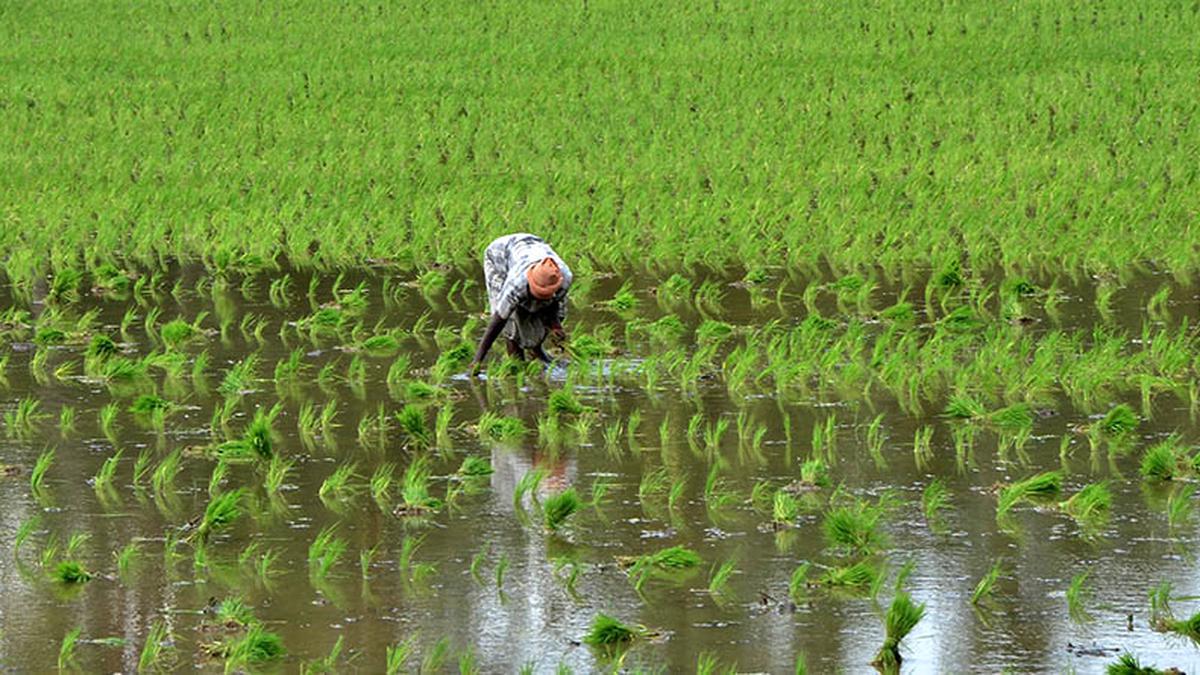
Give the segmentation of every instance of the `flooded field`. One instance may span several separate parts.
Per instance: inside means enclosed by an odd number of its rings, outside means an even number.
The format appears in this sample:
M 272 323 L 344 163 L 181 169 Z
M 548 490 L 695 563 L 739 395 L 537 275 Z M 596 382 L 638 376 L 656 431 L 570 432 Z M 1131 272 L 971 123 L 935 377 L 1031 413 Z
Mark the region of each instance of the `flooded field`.
M 965 280 L 951 269 L 911 279 L 793 278 L 780 269 L 736 280 L 676 274 L 646 286 L 593 276 L 573 291 L 562 362 L 547 370 L 498 360 L 477 380 L 465 375 L 486 305 L 476 270 L 429 272 L 419 279 L 384 267 L 338 276 L 297 271 L 216 277 L 185 267 L 153 281 L 115 274 L 90 292 L 55 283 L 4 296 L 3 476 L 0 480 L 0 669 L 16 672 L 155 670 L 547 672 L 738 670 L 744 672 L 865 672 L 885 663 L 885 617 L 905 593 L 925 611 L 896 647 L 902 672 L 1102 672 L 1126 651 L 1159 668 L 1200 669 L 1188 617 L 1200 609 L 1192 448 L 1198 400 L 1195 290 L 1161 274 L 1037 284 L 1021 279 Z M 597 615 L 611 615 L 635 632 L 615 646 L 589 644 Z

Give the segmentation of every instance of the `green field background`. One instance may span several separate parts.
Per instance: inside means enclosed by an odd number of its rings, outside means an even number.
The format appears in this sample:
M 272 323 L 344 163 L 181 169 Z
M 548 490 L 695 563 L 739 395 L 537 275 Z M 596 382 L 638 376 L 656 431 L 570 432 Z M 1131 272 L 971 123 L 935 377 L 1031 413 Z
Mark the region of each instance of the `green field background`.
M 380 259 L 414 267 L 474 260 L 489 238 L 513 229 L 540 232 L 581 267 L 657 269 L 770 265 L 919 268 L 961 259 L 968 265 L 1038 274 L 1127 269 L 1149 263 L 1184 275 L 1196 268 L 1200 157 L 1200 2 L 1163 2 L 529 2 L 68 2 L 39 0 L 0 3 L 0 256 L 14 281 L 60 268 L 90 268 L 106 261 L 155 266 L 177 259 L 215 267 L 273 261 L 343 267 Z

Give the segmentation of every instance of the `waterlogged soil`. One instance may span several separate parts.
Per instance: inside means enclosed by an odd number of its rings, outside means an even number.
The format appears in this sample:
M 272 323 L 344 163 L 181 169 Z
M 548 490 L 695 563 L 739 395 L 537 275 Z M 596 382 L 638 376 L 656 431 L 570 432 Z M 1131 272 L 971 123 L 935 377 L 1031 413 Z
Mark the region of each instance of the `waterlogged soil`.
M 567 328 L 578 334 L 612 329 L 619 349 L 579 374 L 578 363 L 520 377 L 470 379 L 458 367 L 424 406 L 431 433 L 438 410 L 452 405 L 453 421 L 428 450 L 418 450 L 394 420 L 408 393 L 385 380 L 398 355 L 410 359 L 405 379 L 432 382 L 430 367 L 465 322 L 483 317 L 484 299 L 473 273 L 449 272 L 445 284 L 424 290 L 405 274 L 384 268 L 316 279 L 294 270 L 286 305 L 267 289 L 283 272 L 215 284 L 198 270 L 180 269 L 154 292 L 47 300 L 44 289 L 5 300 L 37 315 L 97 311 L 91 332 L 112 335 L 129 357 L 165 350 L 145 329 L 145 317 L 200 319 L 207 333 L 176 348 L 187 356 L 182 378 L 152 368 L 146 381 L 114 388 L 83 374 L 85 340 L 36 348 L 28 338 L 8 340 L 4 411 L 31 397 L 45 416 L 23 430 L 7 424 L 1 459 L 16 475 L 0 478 L 0 669 L 26 673 L 54 669 L 64 634 L 81 628 L 73 662 L 88 672 L 134 671 L 151 625 L 165 623 L 173 668 L 218 671 L 225 666 L 203 648 L 214 639 L 210 603 L 239 596 L 283 643 L 287 655 L 262 669 L 293 672 L 343 642 L 339 669 L 382 673 L 387 647 L 413 639 L 412 670 L 444 644 L 446 670 L 471 657 L 484 672 L 631 669 L 689 671 L 705 651 L 742 671 L 790 672 L 803 657 L 812 672 L 866 672 L 884 639 L 883 616 L 905 564 L 912 565 L 903 584 L 926 614 L 902 645 L 905 672 L 1100 672 L 1125 649 L 1160 667 L 1200 670 L 1200 653 L 1188 641 L 1151 630 L 1147 594 L 1158 581 L 1172 581 L 1176 596 L 1198 595 L 1195 518 L 1170 524 L 1164 507 L 1174 486 L 1143 483 L 1137 469 L 1143 448 L 1173 432 L 1194 441 L 1194 409 L 1185 396 L 1157 395 L 1145 410 L 1135 389 L 1110 398 L 1130 403 L 1143 419 L 1123 452 L 1082 433 L 1098 413 L 1075 409 L 1064 397 L 1040 410 L 1021 451 L 1002 450 L 996 432 L 980 427 L 969 457 L 957 456 L 952 437 L 961 423 L 940 415 L 944 400 L 905 410 L 884 389 L 839 393 L 816 384 L 807 396 L 731 393 L 719 364 L 686 393 L 668 378 L 648 386 L 636 376 L 636 363 L 664 348 L 624 329 L 634 319 L 658 320 L 665 312 L 649 286 L 630 286 L 639 304 L 624 314 L 606 305 L 623 280 L 595 278 L 572 306 Z M 1196 293 L 1168 277 L 1147 273 L 1117 284 L 1108 313 L 1096 311 L 1096 279 L 1059 284 L 1053 316 L 1031 301 L 1029 320 L 1012 324 L 1013 332 L 1091 331 L 1102 325 L 1140 336 L 1149 298 L 1165 284 L 1172 289 L 1161 320 L 1174 324 L 1195 316 Z M 800 564 L 811 563 L 810 579 L 850 558 L 831 552 L 821 532 L 821 517 L 837 485 L 846 494 L 890 503 L 882 527 L 886 542 L 872 559 L 888 570 L 875 595 L 812 587 L 789 599 L 789 579 Z M 218 491 L 247 487 L 246 514 L 210 537 L 200 560 L 187 526 L 205 511 L 214 461 L 196 449 L 239 434 L 257 411 L 278 404 L 273 451 L 296 462 L 277 499 L 262 492 L 263 467 L 233 465 Z M 722 298 L 678 313 L 689 330 L 705 318 L 719 318 L 749 333 L 770 322 L 796 323 L 809 314 L 798 284 L 781 275 L 755 286 L 709 278 Z M 1065 497 L 1087 483 L 1110 480 L 1111 517 L 1091 534 L 1053 505 L 1020 504 L 1003 526 L 997 523 L 995 485 L 1056 468 L 1066 471 Z M 781 527 L 749 497 L 761 480 L 777 488 L 799 479 L 799 463 L 813 455 L 814 428 L 819 428 L 832 485 L 805 492 L 799 517 Z M 530 497 L 513 502 L 519 480 L 534 468 L 545 470 L 537 500 L 573 485 L 588 502 L 596 485 L 608 485 L 603 497 L 550 533 Z M 639 593 L 618 560 L 676 545 L 694 549 L 703 561 L 691 575 L 649 579 Z M 313 334 L 299 321 L 361 282 L 366 290 L 359 335 Z M 418 453 L 432 459 L 432 496 L 450 503 L 418 517 L 398 509 L 403 472 Z M 79 533 L 88 535 L 75 556 L 95 577 L 76 588 L 49 580 L 41 552 Z M 582 644 L 593 618 L 602 611 L 650 632 L 619 653 Z M 565 417 L 561 439 L 538 427 L 550 394 L 568 383 L 589 412 L 582 426 Z M 186 448 L 175 484 L 156 492 L 147 477 L 134 486 L 134 458 L 147 449 L 158 460 Z M 319 531 L 334 524 L 348 548 L 323 580 L 312 572 L 308 549 Z M 482 442 L 475 428 L 485 410 L 523 420 L 529 433 L 509 443 Z M 939 477 L 950 495 L 941 527 L 931 527 L 921 509 L 921 491 Z M 127 410 L 136 396 L 151 391 L 174 403 L 160 428 Z M 317 492 L 336 467 L 355 462 L 354 495 L 321 499 Z M 335 424 L 302 438 L 297 420 L 304 406 L 336 406 Z M 1087 621 L 1072 621 L 1065 595 L 1072 578 L 1088 569 Z M 258 357 L 255 378 L 228 395 L 219 390 L 228 369 L 252 353 Z M 686 486 L 671 506 L 665 490 L 638 495 L 644 476 L 660 468 Z M 390 354 L 351 351 L 363 336 L 400 328 L 400 347 Z M 366 479 L 387 461 L 397 465 L 390 499 L 373 500 Z M 1005 568 L 990 602 L 972 605 L 971 591 L 998 558 Z M 468 455 L 487 459 L 495 472 L 468 486 L 452 476 Z M 275 364 L 301 348 L 306 371 L 292 385 L 274 381 Z M 92 477 L 117 449 L 123 452 L 110 491 L 95 491 Z M 729 426 L 714 449 L 687 424 L 699 412 L 703 430 L 725 419 Z M 39 490 L 30 488 L 30 472 L 47 447 L 57 452 Z M 882 283 L 870 300 L 879 309 L 895 303 L 902 282 Z M 728 560 L 735 569 L 723 591 L 709 592 L 712 571 Z M 136 562 L 120 574 L 113 554 L 132 542 L 140 547 Z M 100 409 L 114 400 L 120 405 L 116 425 L 106 434 L 99 425 Z M 714 461 L 726 500 L 705 499 L 705 485 Z M 914 457 L 914 435 L 932 427 L 931 451 L 922 462 Z M 269 579 L 256 575 L 252 562 L 267 550 L 278 553 Z M 360 421 L 381 411 L 393 422 L 386 431 L 360 429 Z M 868 427 L 875 419 L 884 441 L 877 457 L 868 452 Z M 39 524 L 14 555 L 17 528 L 34 517 Z M 840 320 L 832 293 L 814 298 L 823 314 Z M 63 432 L 57 422 L 64 405 L 75 409 L 74 428 Z M 232 397 L 226 432 L 213 414 Z M 366 365 L 361 377 L 346 376 L 356 355 Z M 209 362 L 194 378 L 191 365 L 202 352 Z M 130 307 L 138 316 L 121 336 L 120 325 Z M 908 295 L 922 321 L 925 307 L 919 293 Z M 1176 614 L 1188 617 L 1197 608 L 1179 599 Z M 375 551 L 363 574 L 362 551 Z

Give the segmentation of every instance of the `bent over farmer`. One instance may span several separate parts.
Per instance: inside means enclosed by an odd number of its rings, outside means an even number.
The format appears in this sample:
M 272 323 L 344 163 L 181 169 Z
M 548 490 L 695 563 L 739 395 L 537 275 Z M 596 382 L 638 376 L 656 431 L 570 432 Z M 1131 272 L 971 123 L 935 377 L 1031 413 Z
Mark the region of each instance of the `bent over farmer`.
M 566 296 L 572 280 L 569 268 L 547 243 L 539 237 L 524 232 L 500 237 L 489 244 L 484 253 L 484 274 L 490 308 L 490 321 L 480 342 L 471 366 L 471 373 L 476 374 L 497 336 L 504 335 L 509 355 L 522 360 L 526 349 L 542 362 L 552 362 L 542 345 L 548 335 L 563 336 L 562 324 L 566 315 Z

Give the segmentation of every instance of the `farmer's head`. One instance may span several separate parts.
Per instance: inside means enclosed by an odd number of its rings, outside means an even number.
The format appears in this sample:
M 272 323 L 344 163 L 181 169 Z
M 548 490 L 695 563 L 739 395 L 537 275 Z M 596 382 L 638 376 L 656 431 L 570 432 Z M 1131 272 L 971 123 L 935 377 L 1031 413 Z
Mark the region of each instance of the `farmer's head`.
M 552 298 L 562 285 L 563 280 L 560 268 L 554 259 L 549 256 L 530 266 L 526 272 L 527 279 L 531 293 L 536 299 L 545 300 Z

